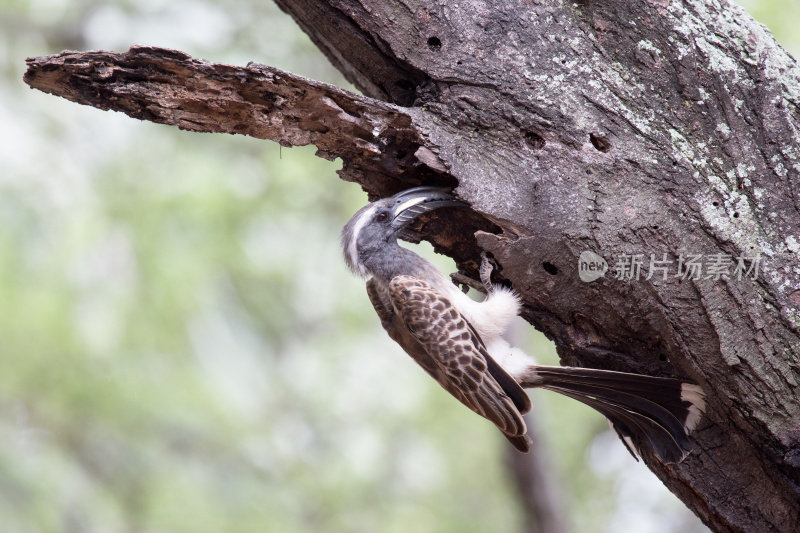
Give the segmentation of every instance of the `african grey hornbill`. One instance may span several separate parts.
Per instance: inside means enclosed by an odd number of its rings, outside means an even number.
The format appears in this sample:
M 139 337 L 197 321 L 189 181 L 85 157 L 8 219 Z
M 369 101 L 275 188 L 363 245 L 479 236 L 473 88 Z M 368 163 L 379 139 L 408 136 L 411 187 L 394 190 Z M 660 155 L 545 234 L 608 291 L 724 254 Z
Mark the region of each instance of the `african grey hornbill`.
M 634 456 L 643 447 L 647 447 L 665 462 L 681 461 L 691 449 L 687 434 L 697 425 L 704 408 L 704 396 L 701 387 L 674 379 L 595 369 L 538 365 L 520 349 L 511 346 L 501 337 L 521 307 L 515 292 L 489 282 L 490 267 L 484 255 L 480 274 L 488 296 L 479 303 L 466 295 L 428 261 L 397 243 L 398 236 L 408 223 L 420 214 L 443 207 L 466 206 L 447 189 L 435 187 L 417 187 L 369 204 L 358 211 L 342 230 L 342 242 L 346 263 L 359 276 L 368 277 L 367 292 L 384 328 L 397 343 L 444 388 L 469 408 L 494 423 L 519 451 L 528 452 L 530 443 L 522 415 L 530 409 L 530 400 L 522 387 L 550 389 L 583 402 L 606 416 Z

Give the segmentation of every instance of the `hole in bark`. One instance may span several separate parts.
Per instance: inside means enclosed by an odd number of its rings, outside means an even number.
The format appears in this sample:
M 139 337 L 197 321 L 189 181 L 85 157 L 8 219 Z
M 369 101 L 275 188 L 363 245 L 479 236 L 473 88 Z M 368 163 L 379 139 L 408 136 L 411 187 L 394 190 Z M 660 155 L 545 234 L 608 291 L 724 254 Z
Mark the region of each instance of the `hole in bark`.
M 410 81 L 406 80 L 400 80 L 396 82 L 396 86 L 401 89 L 407 91 L 412 91 L 414 90 L 414 86 Z
M 712 201 L 712 205 L 715 207 L 718 207 L 719 206 L 719 202 L 715 201 L 713 203 Z
M 551 275 L 557 275 L 558 273 L 558 268 L 554 265 L 551 263 L 546 261 L 541 264 L 546 272 Z
M 592 144 L 597 150 L 605 153 L 611 150 L 611 142 L 605 137 L 601 135 L 597 135 L 591 132 L 590 136 L 590 140 Z
M 735 218 L 739 218 L 739 213 L 737 212 L 735 212 L 733 216 Z
M 668 359 L 666 355 L 663 354 L 659 356 L 659 360 L 662 361 L 667 361 L 667 359 Z
M 543 148 L 546 143 L 543 137 L 536 133 L 532 131 L 525 131 L 524 136 L 526 141 L 529 146 L 535 150 L 539 150 Z
M 416 98 L 416 90 L 417 86 L 409 80 L 405 79 L 395 80 L 394 87 L 391 91 L 391 97 L 394 98 L 395 102 L 400 105 L 409 106 L 413 103 Z
M 433 37 L 428 38 L 427 43 L 430 48 L 437 50 L 441 48 L 442 44 L 439 38 L 435 36 L 431 36 Z

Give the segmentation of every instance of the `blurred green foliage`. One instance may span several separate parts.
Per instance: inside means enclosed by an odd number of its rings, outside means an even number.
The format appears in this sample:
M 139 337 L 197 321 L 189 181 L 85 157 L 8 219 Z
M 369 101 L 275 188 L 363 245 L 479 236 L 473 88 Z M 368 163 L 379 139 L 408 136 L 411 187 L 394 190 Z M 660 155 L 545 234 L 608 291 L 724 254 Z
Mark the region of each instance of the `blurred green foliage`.
M 0 363 L 0 532 L 35 532 L 438 531 L 469 532 L 522 530 L 522 514 L 502 459 L 509 446 L 488 423 L 471 414 L 436 386 L 382 333 L 359 281 L 345 271 L 338 246 L 339 228 L 366 199 L 358 186 L 338 180 L 335 164 L 313 157 L 313 148 L 282 149 L 272 143 L 241 137 L 189 133 L 83 107 L 26 88 L 21 81 L 25 57 L 65 49 L 124 49 L 134 43 L 173 47 L 210 60 L 242 64 L 254 60 L 342 86 L 350 87 L 292 22 L 269 2 L 251 0 L 115 1 L 15 0 L 0 2 Z M 647 531 L 697 530 L 697 523 L 645 468 L 633 463 L 597 414 L 568 400 L 537 392 L 533 395 L 575 530 L 592 532 L 646 525 Z M 553 348 L 543 337 L 524 326 L 524 344 L 544 362 L 556 362 Z M 788 24 L 775 5 L 798 13 L 788 2 L 761 2 L 754 11 Z

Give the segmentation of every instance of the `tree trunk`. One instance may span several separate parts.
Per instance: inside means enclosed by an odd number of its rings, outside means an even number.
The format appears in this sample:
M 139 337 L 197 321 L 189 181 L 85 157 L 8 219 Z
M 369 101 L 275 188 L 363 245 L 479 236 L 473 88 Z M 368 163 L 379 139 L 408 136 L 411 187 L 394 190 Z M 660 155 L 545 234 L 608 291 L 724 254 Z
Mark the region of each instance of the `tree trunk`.
M 519 453 L 516 449 L 510 446 L 505 446 L 505 460 L 517 489 L 518 501 L 523 512 L 524 524 L 520 533 L 567 533 L 569 530 L 566 510 L 560 485 L 555 477 L 550 450 L 544 444 L 543 433 L 540 428 L 540 423 L 535 416 L 538 411 L 535 406 L 532 411 L 524 415 L 529 435 L 532 439 L 531 450 L 528 454 Z
M 500 276 L 522 295 L 525 317 L 554 340 L 565 364 L 685 377 L 705 387 L 708 416 L 693 436 L 697 450 L 680 465 L 665 465 L 646 455 L 647 465 L 714 531 L 795 531 L 800 521 L 800 364 L 800 194 L 800 69 L 764 28 L 727 0 L 565 1 L 509 0 L 502 5 L 474 0 L 405 3 L 395 0 L 278 0 L 338 68 L 368 96 L 363 97 L 263 66 L 233 67 L 205 63 L 173 51 L 137 47 L 126 53 L 67 53 L 29 60 L 28 84 L 80 102 L 194 130 L 248 134 L 289 144 L 317 144 L 325 157 L 343 157 L 342 178 L 360 182 L 373 198 L 421 183 L 457 185 L 457 194 L 472 205 L 473 215 L 456 221 L 435 217 L 415 227 L 418 234 L 455 259 L 463 272 L 474 277 L 479 248 L 491 252 L 501 267 Z M 603 257 L 611 269 L 593 282 L 581 281 L 602 272 Z M 602 270 L 589 271 L 589 258 Z

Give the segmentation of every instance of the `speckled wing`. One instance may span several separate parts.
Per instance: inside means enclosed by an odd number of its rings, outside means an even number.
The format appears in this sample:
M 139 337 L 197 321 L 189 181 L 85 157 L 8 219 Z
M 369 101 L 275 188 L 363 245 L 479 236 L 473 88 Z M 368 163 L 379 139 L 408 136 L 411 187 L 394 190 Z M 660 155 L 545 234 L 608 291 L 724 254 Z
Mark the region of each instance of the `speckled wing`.
M 491 358 L 476 331 L 459 312 L 448 298 L 435 290 L 425 281 L 409 276 L 396 276 L 389 284 L 387 294 L 395 314 L 390 313 L 383 305 L 383 313 L 376 308 L 384 326 L 392 337 L 449 392 L 470 409 L 494 423 L 519 450 L 528 452 L 530 444 L 522 414 L 530 409 L 530 401 L 523 389 Z M 383 300 L 373 286 L 370 296 L 374 304 Z
M 385 330 L 391 334 L 391 331 L 395 313 L 390 301 L 388 291 L 385 285 L 379 285 L 376 278 L 372 278 L 367 281 L 366 286 L 368 296 Z

